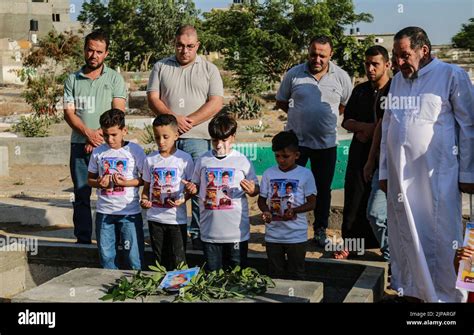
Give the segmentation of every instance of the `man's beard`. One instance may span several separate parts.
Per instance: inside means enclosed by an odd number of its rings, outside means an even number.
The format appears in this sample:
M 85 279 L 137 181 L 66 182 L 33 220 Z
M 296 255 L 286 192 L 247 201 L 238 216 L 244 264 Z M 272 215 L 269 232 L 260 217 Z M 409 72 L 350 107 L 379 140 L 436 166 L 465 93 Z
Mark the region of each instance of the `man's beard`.
M 92 65 L 90 61 L 88 59 L 86 62 L 87 67 L 91 70 L 95 70 L 100 68 L 103 64 L 105 62 L 101 62 L 96 65 Z

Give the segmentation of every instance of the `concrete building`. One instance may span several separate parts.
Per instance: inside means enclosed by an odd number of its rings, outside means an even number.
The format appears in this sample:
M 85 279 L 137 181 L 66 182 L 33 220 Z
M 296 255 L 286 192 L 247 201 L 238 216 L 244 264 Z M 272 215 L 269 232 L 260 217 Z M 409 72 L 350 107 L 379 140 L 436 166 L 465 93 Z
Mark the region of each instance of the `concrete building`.
M 363 40 L 367 38 L 369 35 L 373 35 L 374 36 L 374 40 L 376 45 L 380 45 L 386 48 L 391 56 L 393 47 L 394 39 L 394 35 L 396 34 L 391 33 L 375 34 L 361 34 L 357 32 L 355 34 L 353 29 L 351 29 L 351 33 L 350 35 L 359 40 Z
M 69 0 L 0 0 L 0 38 L 9 38 L 15 40 L 30 39 L 29 30 L 30 32 L 30 20 L 38 20 L 38 28 L 37 37 L 45 36 L 53 28 L 59 32 L 70 30 L 77 31 L 79 24 L 70 20 L 70 10 L 79 10 L 71 6 Z

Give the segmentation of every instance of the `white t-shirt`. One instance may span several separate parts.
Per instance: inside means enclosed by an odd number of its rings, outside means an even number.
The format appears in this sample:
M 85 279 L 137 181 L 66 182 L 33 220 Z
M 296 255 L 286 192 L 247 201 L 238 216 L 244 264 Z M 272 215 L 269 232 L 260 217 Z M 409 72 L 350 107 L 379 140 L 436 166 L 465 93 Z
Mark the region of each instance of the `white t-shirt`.
M 191 180 L 193 174 L 194 168 L 192 157 L 186 152 L 177 149 L 174 154 L 166 158 L 161 156 L 158 151 L 151 153 L 145 160 L 143 168 L 143 181 L 150 183 L 150 191 L 149 198 L 152 203 L 152 208 L 147 210 L 147 219 L 153 221 L 165 224 L 187 224 L 187 215 L 185 203 L 177 207 L 170 207 L 167 203 L 168 198 L 176 200 L 184 198 L 184 186 L 181 179 Z
M 112 149 L 107 144 L 103 144 L 93 150 L 87 171 L 101 176 L 119 173 L 125 176 L 127 180 L 139 178 L 142 173 L 143 163 L 146 157 L 143 149 L 137 144 L 131 142 L 127 142 L 124 146 L 119 149 Z M 98 199 L 97 204 L 97 212 L 102 214 L 125 215 L 132 215 L 141 213 L 141 209 L 139 203 L 139 187 L 122 187 L 114 186 L 112 180 L 106 189 L 97 188 Z
M 285 212 L 289 207 L 294 208 L 303 205 L 306 201 L 306 197 L 317 194 L 315 182 L 312 172 L 309 169 L 299 166 L 290 171 L 286 172 L 281 171 L 277 165 L 266 170 L 262 176 L 260 192 L 260 196 L 267 199 L 267 204 L 272 214 L 272 222 L 266 225 L 265 241 L 276 243 L 299 243 L 307 241 L 307 217 L 306 213 L 298 213 L 293 220 L 284 220 L 283 216 Z
M 233 149 L 225 158 L 217 159 L 210 150 L 203 155 L 196 162 L 192 182 L 199 185 L 200 215 L 200 224 L 201 238 L 204 242 L 215 243 L 233 243 L 247 241 L 250 237 L 249 212 L 247 199 L 245 193 L 239 184 L 243 179 L 252 180 L 258 186 L 258 180 L 253 167 L 251 163 L 246 156 Z

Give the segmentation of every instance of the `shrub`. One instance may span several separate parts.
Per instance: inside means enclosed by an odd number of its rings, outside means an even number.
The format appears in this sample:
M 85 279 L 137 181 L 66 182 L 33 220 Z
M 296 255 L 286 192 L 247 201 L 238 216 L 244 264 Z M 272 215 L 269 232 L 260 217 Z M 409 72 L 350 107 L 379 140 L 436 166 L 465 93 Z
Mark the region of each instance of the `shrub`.
M 243 93 L 236 98 L 230 101 L 228 105 L 224 106 L 223 110 L 226 112 L 233 113 L 236 118 L 246 120 L 256 119 L 260 117 L 262 113 L 261 108 L 262 107 L 261 103 L 252 96 L 245 93 Z
M 20 118 L 20 122 L 12 127 L 14 132 L 21 132 L 26 137 L 45 137 L 49 136 L 49 128 L 51 124 L 51 119 L 45 116 L 40 116 L 34 115 L 32 116 L 23 116 Z

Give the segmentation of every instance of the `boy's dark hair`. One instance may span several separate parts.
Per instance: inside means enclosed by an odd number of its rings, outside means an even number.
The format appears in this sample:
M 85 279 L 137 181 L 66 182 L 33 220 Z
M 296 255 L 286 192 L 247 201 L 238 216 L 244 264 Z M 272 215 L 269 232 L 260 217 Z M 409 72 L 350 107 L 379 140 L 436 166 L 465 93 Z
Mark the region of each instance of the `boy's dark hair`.
M 116 164 L 116 166 L 121 165 L 123 166 L 124 164 L 124 162 L 120 160 L 120 162 L 119 160 Z
M 171 171 L 168 170 L 165 175 L 165 176 L 169 176 L 167 175 L 171 176 L 172 176 L 172 175 Z
M 153 123 L 153 127 L 164 126 L 170 126 L 176 129 L 178 129 L 178 125 L 177 120 L 175 116 L 171 114 L 160 114 L 154 119 Z
M 99 121 L 101 128 L 105 129 L 117 126 L 122 130 L 125 126 L 125 114 L 122 110 L 118 109 L 110 109 L 102 114 Z
M 224 171 L 222 174 L 222 177 L 227 176 L 229 176 L 229 172 L 228 171 Z
M 386 63 L 387 62 L 389 61 L 389 57 L 387 49 L 382 46 L 378 45 L 376 45 L 369 47 L 365 52 L 365 56 L 374 56 L 381 55 Z
M 105 42 L 106 46 L 106 51 L 108 50 L 110 41 L 108 35 L 102 30 L 97 30 L 92 32 L 85 37 L 84 48 L 85 49 L 86 48 L 89 41 L 92 40 L 97 41 L 101 41 Z
M 288 182 L 285 186 L 285 188 L 288 188 L 289 187 L 293 188 L 293 184 L 290 182 Z
M 333 50 L 333 45 L 332 40 L 329 36 L 323 35 L 319 35 L 321 36 L 316 36 L 311 39 L 309 45 L 310 48 L 314 43 L 321 44 L 329 44 L 331 50 Z
M 274 152 L 282 150 L 287 149 L 294 151 L 298 151 L 299 149 L 298 143 L 298 139 L 296 135 L 293 131 L 282 131 L 273 137 L 272 142 L 272 151 Z
M 228 113 L 224 113 L 220 112 L 210 122 L 208 126 L 208 130 L 211 137 L 213 139 L 223 140 L 235 134 L 237 129 L 237 123 L 235 119 Z

